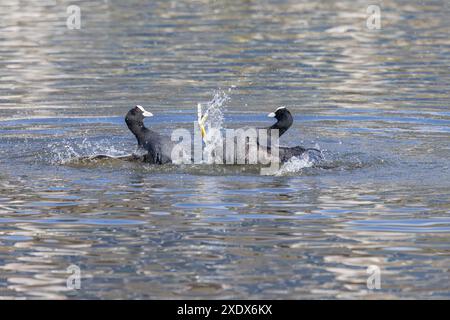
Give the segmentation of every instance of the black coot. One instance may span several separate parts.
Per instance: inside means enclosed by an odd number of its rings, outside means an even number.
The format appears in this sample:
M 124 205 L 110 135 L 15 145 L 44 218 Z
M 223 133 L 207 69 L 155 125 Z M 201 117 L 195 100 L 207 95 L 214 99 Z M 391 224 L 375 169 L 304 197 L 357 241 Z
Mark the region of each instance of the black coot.
M 144 149 L 148 152 L 144 157 L 144 161 L 155 164 L 162 164 L 171 163 L 171 153 L 174 145 L 170 138 L 162 135 L 145 127 L 144 122 L 144 118 L 153 116 L 153 114 L 147 111 L 141 106 L 137 105 L 128 112 L 125 118 L 125 122 L 130 130 L 135 136 L 138 142 L 138 146 Z
M 279 130 L 279 138 L 290 128 L 293 123 L 293 119 L 292 115 L 289 110 L 285 107 L 279 107 L 273 112 L 267 116 L 277 119 L 276 123 L 266 129 L 272 129 Z M 309 151 L 313 151 L 321 153 L 321 151 L 317 149 L 313 148 L 305 148 L 301 146 L 289 147 L 285 147 L 279 146 L 279 156 L 280 162 L 285 162 L 294 157 L 298 157 L 302 156 L 305 152 Z M 268 147 L 268 152 L 271 152 L 270 139 L 270 134 L 269 132 Z

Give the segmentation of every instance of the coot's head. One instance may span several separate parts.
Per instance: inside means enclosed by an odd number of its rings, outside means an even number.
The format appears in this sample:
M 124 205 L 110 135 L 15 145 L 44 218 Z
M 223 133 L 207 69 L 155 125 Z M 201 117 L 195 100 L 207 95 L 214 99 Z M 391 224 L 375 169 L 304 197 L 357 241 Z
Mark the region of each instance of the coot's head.
M 144 118 L 153 116 L 154 115 L 150 112 L 146 111 L 142 106 L 138 105 L 135 106 L 135 107 L 130 110 L 129 111 L 126 115 L 125 120 L 128 125 L 130 125 L 136 123 L 143 123 Z
M 269 114 L 268 113 L 268 117 L 272 117 L 276 119 L 277 119 L 277 121 L 274 125 L 273 127 L 282 130 L 283 132 L 289 128 L 292 124 L 293 122 L 293 118 L 289 110 L 285 107 L 279 107 L 273 112 Z

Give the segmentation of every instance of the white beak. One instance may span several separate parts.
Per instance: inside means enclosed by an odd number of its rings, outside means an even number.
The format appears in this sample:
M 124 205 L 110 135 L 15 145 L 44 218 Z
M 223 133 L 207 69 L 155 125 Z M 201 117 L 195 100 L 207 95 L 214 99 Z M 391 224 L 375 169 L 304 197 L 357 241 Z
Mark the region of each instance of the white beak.
M 144 117 L 152 117 L 153 115 L 152 113 L 145 110 L 142 106 L 138 105 L 135 106 L 140 109 L 142 112 Z
M 276 116 L 274 112 L 272 112 L 268 114 L 268 117 L 270 117 L 274 118 Z

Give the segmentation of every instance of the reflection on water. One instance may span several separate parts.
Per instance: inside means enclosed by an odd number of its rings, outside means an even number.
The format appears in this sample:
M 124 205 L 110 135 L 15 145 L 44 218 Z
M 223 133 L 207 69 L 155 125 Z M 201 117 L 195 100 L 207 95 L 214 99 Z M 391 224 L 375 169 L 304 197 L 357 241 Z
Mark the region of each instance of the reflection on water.
M 449 298 L 450 190 L 449 146 L 450 8 L 444 1 L 382 1 L 382 30 L 368 30 L 365 23 L 368 1 L 138 1 L 78 1 L 82 14 L 81 30 L 66 29 L 66 8 L 72 1 L 31 1 L 5 0 L 0 3 L 0 239 L 0 298 L 384 298 Z M 117 160 L 73 161 L 75 157 L 99 154 L 121 155 L 133 152 L 136 143 L 123 122 L 123 116 L 133 104 L 146 105 L 155 115 L 147 125 L 168 135 L 173 128 L 192 128 L 197 103 L 208 101 L 219 87 L 231 96 L 224 114 L 226 127 L 269 124 L 265 115 L 279 105 L 287 105 L 295 115 L 295 124 L 282 139 L 283 144 L 325 148 L 326 163 L 320 167 L 290 166 L 276 176 L 260 176 L 255 168 L 216 166 L 157 167 Z M 366 285 L 368 265 L 378 265 L 382 271 L 381 290 L 369 290 Z M 68 265 L 80 266 L 82 274 L 81 291 L 67 289 Z

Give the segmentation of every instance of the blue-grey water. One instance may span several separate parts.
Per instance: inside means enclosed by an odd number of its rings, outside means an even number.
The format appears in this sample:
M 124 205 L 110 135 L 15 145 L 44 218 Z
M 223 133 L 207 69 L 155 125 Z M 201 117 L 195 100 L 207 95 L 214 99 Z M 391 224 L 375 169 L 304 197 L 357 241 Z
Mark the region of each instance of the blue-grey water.
M 142 1 L 138 0 L 58 1 L 4 0 L 0 1 L 0 238 L 0 299 L 11 298 L 139 298 L 255 298 L 292 299 L 313 298 L 450 298 L 450 6 L 448 1 L 353 1 L 253 0 Z M 76 161 L 77 157 L 99 154 L 119 155 L 134 152 L 136 142 L 123 121 L 125 113 L 136 104 L 143 105 L 156 115 L 145 123 L 153 129 L 168 134 L 175 128 L 193 128 L 197 103 L 209 101 L 220 89 L 230 97 L 224 108 L 225 124 L 230 127 L 272 124 L 266 114 L 285 104 L 295 115 L 295 124 L 281 140 L 286 145 L 320 146 L 326 156 L 326 165 L 308 168 L 291 167 L 273 176 L 261 176 L 253 168 L 222 166 L 159 166 L 115 160 Z M 367 6 L 378 3 L 382 12 L 380 30 L 367 27 Z M 81 8 L 81 28 L 70 30 L 66 24 L 68 6 L 74 4 Z M 70 264 L 81 269 L 81 287 L 78 291 L 66 286 Z M 367 267 L 374 265 L 380 269 L 380 289 L 369 289 Z

